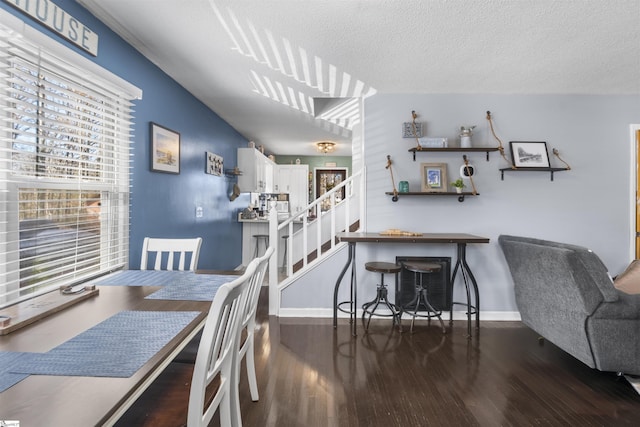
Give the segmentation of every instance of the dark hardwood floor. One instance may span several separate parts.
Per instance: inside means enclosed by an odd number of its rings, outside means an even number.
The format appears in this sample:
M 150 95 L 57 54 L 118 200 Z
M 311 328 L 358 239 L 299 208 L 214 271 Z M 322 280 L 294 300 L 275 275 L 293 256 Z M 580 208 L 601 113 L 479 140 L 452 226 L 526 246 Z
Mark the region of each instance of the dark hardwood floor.
M 244 426 L 304 427 L 451 426 L 640 426 L 640 397 L 624 378 L 590 369 L 549 342 L 539 343 L 536 334 L 518 322 L 483 322 L 478 336 L 466 339 L 466 322 L 455 322 L 443 336 L 437 322 L 417 321 L 413 335 L 392 330 L 389 319 L 372 320 L 369 334 L 365 334 L 360 324 L 357 338 L 350 337 L 349 325 L 345 319 L 334 331 L 330 319 L 276 318 L 267 316 L 266 292 L 263 292 L 258 315 L 259 329 L 256 333 L 256 364 L 260 397 L 258 402 L 251 402 L 244 367 L 240 377 L 241 408 Z M 121 419 L 119 426 L 182 426 L 186 421 L 186 411 L 192 367 L 189 363 L 172 363 L 167 370 Z

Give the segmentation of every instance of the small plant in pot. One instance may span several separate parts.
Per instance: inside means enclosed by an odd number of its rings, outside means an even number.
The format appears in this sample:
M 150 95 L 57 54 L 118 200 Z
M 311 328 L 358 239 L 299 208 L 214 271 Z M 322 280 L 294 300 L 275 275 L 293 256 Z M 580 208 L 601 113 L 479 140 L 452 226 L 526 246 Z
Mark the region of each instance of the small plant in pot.
M 456 188 L 456 192 L 458 193 L 462 193 L 462 189 L 465 187 L 466 187 L 462 178 L 458 178 L 457 180 L 451 183 L 452 186 Z

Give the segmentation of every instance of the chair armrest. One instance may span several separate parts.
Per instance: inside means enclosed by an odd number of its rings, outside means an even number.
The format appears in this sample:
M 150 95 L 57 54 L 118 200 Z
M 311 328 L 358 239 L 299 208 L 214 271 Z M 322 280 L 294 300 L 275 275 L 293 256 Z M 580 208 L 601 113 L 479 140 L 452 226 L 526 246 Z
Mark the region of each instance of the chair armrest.
M 603 371 L 618 372 L 635 375 L 640 375 L 640 360 L 637 356 L 640 350 L 640 336 L 638 332 L 640 328 L 640 294 L 633 295 L 624 293 L 620 291 L 619 299 L 615 302 L 601 304 L 592 316 L 588 318 L 585 326 L 590 345 L 595 367 Z
M 618 294 L 618 299 L 613 302 L 602 302 L 590 317 L 597 319 L 605 319 L 638 320 L 640 323 L 640 294 L 627 294 L 621 291 L 616 291 Z

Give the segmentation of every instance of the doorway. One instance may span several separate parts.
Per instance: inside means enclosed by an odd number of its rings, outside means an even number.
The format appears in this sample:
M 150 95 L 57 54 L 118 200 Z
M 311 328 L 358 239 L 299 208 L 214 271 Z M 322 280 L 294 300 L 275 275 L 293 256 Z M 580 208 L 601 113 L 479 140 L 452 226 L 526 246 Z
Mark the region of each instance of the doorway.
M 340 184 L 347 178 L 347 168 L 333 167 L 335 168 L 315 168 L 314 172 L 315 180 L 314 178 L 315 196 L 316 199 Z M 343 188 L 336 193 L 336 204 L 345 199 L 345 188 Z M 323 212 L 331 208 L 331 202 L 328 198 L 320 207 Z
M 640 168 L 640 125 L 632 125 L 632 129 L 634 129 L 635 141 L 634 145 L 635 149 L 635 259 L 640 259 L 640 172 L 639 174 Z

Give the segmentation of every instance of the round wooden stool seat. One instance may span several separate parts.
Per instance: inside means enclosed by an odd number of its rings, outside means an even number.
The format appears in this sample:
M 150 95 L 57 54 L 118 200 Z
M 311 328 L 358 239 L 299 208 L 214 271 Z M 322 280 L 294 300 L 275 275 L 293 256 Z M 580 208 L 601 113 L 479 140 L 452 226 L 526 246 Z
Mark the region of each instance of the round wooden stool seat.
M 394 263 L 386 262 L 367 262 L 365 265 L 365 269 L 369 271 L 381 273 L 397 273 L 401 271 L 401 267 Z
M 419 262 L 414 262 L 406 263 L 405 261 L 404 266 L 406 269 L 415 273 L 428 273 L 439 272 L 442 268 L 440 264 L 433 263 Z

